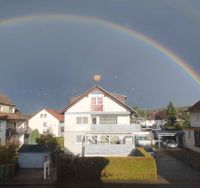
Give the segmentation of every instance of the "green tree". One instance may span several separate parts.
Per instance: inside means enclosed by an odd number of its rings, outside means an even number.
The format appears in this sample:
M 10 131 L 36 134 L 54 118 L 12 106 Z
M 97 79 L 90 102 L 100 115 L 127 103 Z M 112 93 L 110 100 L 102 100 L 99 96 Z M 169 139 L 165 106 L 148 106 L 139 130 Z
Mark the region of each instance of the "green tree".
M 56 150 L 59 145 L 57 138 L 55 137 L 51 134 L 44 134 L 46 135 L 42 135 L 36 139 L 36 142 L 39 144 L 46 146 L 49 150 L 53 152 L 54 151 Z
M 29 142 L 27 143 L 32 144 L 37 144 L 36 139 L 40 137 L 39 131 L 36 129 L 34 130 L 33 130 L 29 137 Z
M 134 108 L 133 106 L 133 111 L 134 109 L 137 113 L 140 119 L 141 118 L 145 118 L 146 120 L 147 115 L 146 111 L 141 108 L 137 106 L 135 106 Z
M 178 115 L 176 110 L 172 102 L 169 102 L 169 103 L 166 110 L 166 122 L 167 120 L 166 127 L 169 128 L 176 128 L 177 126 L 177 115 Z
M 182 115 L 183 123 L 183 128 L 188 128 L 190 125 L 189 116 L 189 112 L 185 111 L 184 111 Z

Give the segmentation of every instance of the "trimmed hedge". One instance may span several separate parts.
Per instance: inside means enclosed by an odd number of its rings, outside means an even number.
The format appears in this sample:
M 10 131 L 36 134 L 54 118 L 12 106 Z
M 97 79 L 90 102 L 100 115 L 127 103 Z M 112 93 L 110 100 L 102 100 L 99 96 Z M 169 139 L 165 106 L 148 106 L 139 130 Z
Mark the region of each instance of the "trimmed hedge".
M 126 157 L 80 157 L 72 158 L 68 156 L 64 156 L 60 161 L 58 168 L 58 181 L 65 181 L 63 180 L 72 181 L 78 181 L 83 182 L 87 181 L 108 180 L 153 180 L 157 178 L 157 170 L 155 160 L 142 148 L 137 148 L 137 151 L 143 155 L 142 157 L 136 157 L 132 156 Z

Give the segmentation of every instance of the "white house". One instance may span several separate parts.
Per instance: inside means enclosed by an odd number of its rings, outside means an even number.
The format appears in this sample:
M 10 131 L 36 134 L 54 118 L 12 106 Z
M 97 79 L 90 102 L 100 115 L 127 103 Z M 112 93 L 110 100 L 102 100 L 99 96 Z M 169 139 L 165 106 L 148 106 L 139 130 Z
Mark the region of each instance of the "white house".
M 16 108 L 14 104 L 12 103 L 8 97 L 2 94 L 0 94 L 0 145 L 13 144 L 23 144 L 24 142 L 24 136 L 26 129 L 26 121 L 27 121 L 26 117 L 21 114 Z
M 141 133 L 140 125 L 136 124 L 131 124 L 131 117 L 136 115 L 136 111 L 125 104 L 126 96 L 121 95 L 109 92 L 98 86 L 94 86 L 83 94 L 71 98 L 67 107 L 63 111 L 65 118 L 65 127 L 64 140 L 65 152 L 69 152 L 75 155 L 90 156 L 104 156 L 108 155 L 117 156 L 129 155 L 135 147 L 135 135 Z
M 199 101 L 193 105 L 193 106 L 189 108 L 190 116 L 190 128 L 184 129 L 184 145 L 185 147 L 195 151 L 198 152 L 200 152 L 200 101 Z
M 64 115 L 62 114 L 58 111 L 50 109 L 43 109 L 37 113 L 32 117 L 28 120 L 28 123 L 29 129 L 33 130 L 37 129 L 38 130 L 40 134 L 49 133 L 50 133 L 57 137 L 63 136 L 64 128 Z

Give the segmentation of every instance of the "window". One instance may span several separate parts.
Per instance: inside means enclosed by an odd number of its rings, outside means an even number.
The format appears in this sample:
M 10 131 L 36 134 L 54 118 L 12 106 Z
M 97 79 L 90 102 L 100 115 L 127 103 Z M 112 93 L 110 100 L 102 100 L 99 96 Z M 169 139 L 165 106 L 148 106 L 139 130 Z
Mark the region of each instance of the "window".
M 61 126 L 60 129 L 60 130 L 63 134 L 64 130 L 64 126 Z
M 43 122 L 43 127 L 47 127 L 47 122 Z
M 100 116 L 99 123 L 102 124 L 117 124 L 117 117 L 115 116 Z
M 194 132 L 195 146 L 200 147 L 200 131 L 194 131 Z
M 43 114 L 40 114 L 40 118 L 43 118 Z
M 83 139 L 83 136 L 81 135 L 77 135 L 76 139 L 76 143 L 79 144 L 81 144 Z
M 9 113 L 13 113 L 13 107 L 9 107 Z
M 44 114 L 44 118 L 47 118 L 47 114 Z
M 92 117 L 92 124 L 97 124 L 97 118 L 96 117 Z
M 76 123 L 79 124 L 88 124 L 88 118 L 86 117 L 77 117 L 76 119 Z
M 92 97 L 91 100 L 91 111 L 103 111 L 103 98 L 101 97 Z
M 1 122 L 0 120 L 0 133 L 3 129 L 2 120 Z

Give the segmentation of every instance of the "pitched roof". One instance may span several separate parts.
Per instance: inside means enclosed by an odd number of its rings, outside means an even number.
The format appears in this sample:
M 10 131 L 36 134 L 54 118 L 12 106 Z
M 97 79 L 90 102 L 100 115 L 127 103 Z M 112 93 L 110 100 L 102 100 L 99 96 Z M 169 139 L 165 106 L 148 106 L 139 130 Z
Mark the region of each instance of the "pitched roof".
M 199 111 L 200 111 L 200 101 L 197 102 L 188 109 L 188 111 L 192 112 Z
M 45 110 L 57 119 L 61 122 L 64 122 L 64 115 L 62 114 L 58 111 L 51 109 L 47 109 L 49 108 L 45 109 L 43 110 Z
M 0 104 L 8 105 L 11 106 L 15 106 L 9 98 L 1 93 L 0 94 Z
M 49 152 L 49 149 L 43 145 L 35 144 L 37 145 L 24 144 L 19 148 L 18 152 L 21 153 L 38 153 Z
M 6 113 L 0 112 L 0 119 L 13 120 L 27 120 L 28 118 L 24 115 L 22 115 L 22 114 L 18 112 L 19 113 Z
M 126 96 L 113 93 L 111 93 L 105 90 L 99 86 L 97 85 L 96 85 L 92 87 L 88 90 L 82 94 L 78 96 L 72 97 L 72 99 L 67 106 L 62 112 L 63 113 L 67 111 L 70 107 L 74 105 L 90 93 L 97 90 L 104 94 L 104 95 L 108 97 L 112 100 L 119 104 L 119 105 L 123 107 L 132 113 L 138 113 L 126 104 L 125 103 Z

